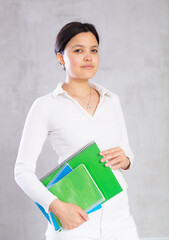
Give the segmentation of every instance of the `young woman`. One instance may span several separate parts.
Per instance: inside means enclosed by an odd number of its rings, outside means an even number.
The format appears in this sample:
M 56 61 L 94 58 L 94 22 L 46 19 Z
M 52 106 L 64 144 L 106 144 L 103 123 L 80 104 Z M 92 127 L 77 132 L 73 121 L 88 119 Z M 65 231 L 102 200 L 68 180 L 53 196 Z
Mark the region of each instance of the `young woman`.
M 128 206 L 127 185 L 122 175 L 122 171 L 129 169 L 134 158 L 132 151 L 129 145 L 126 127 L 118 95 L 110 91 L 104 87 L 96 83 L 88 81 L 97 73 L 99 65 L 99 37 L 94 25 L 88 23 L 74 22 L 70 22 L 63 27 L 58 34 L 56 40 L 55 51 L 59 62 L 67 74 L 64 82 L 59 82 L 55 90 L 48 94 L 37 98 L 32 105 L 27 117 L 24 128 L 19 148 L 17 159 L 15 166 L 15 177 L 16 181 L 25 192 L 35 201 L 44 207 L 47 212 L 53 212 L 60 220 L 64 228 L 61 232 L 56 232 L 49 222 L 46 234 L 46 240 L 68 240 L 79 239 L 88 240 L 93 239 L 114 240 L 137 240 L 138 238 L 136 226 Z M 60 163 L 73 153 L 94 139 L 103 155 L 102 161 L 105 162 L 105 167 L 110 167 L 121 185 L 123 189 L 123 191 L 103 204 L 102 208 L 88 215 L 85 211 L 78 206 L 71 203 L 67 203 L 63 202 L 47 190 L 35 175 L 36 163 L 44 142 L 48 136 L 53 147 L 59 156 L 58 164 Z

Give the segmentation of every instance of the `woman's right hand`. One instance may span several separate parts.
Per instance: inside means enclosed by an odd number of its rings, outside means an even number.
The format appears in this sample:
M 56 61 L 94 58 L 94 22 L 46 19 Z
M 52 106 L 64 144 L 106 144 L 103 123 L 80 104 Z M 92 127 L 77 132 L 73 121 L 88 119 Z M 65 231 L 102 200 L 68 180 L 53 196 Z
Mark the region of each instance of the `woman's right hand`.
M 49 207 L 49 211 L 51 212 L 58 217 L 64 229 L 73 229 L 77 227 L 86 221 L 90 219 L 89 218 L 86 212 L 78 206 L 74 204 L 70 203 L 66 203 L 58 199 L 54 199 L 56 200 L 53 200 Z

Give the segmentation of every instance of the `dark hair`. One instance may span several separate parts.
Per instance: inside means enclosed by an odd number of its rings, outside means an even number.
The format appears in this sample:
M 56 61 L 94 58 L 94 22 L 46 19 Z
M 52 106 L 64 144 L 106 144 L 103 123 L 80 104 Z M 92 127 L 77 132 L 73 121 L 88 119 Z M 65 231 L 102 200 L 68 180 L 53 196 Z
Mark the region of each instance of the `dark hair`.
M 74 21 L 67 24 L 63 27 L 62 28 L 57 35 L 56 39 L 55 48 L 55 53 L 57 54 L 58 52 L 63 53 L 66 45 L 71 39 L 73 37 L 78 34 L 82 32 L 90 32 L 94 34 L 97 40 L 97 41 L 99 45 L 99 36 L 96 29 L 94 25 L 89 23 L 83 23 Z

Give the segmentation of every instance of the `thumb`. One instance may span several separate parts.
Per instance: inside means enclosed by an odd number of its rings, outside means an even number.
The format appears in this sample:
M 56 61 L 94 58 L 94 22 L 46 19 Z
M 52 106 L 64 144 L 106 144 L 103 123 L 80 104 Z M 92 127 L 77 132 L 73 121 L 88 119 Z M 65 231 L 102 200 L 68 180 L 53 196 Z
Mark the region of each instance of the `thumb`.
M 88 215 L 83 209 L 82 211 L 81 209 L 80 214 L 85 221 L 88 221 L 89 219 Z

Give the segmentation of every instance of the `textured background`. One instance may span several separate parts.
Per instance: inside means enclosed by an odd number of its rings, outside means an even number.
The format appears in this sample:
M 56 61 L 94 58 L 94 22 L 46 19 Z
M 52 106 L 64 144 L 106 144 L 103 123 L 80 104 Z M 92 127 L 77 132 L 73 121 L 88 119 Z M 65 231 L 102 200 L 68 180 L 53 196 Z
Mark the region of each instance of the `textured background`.
M 0 124 L 1 128 L 0 149 L 0 174 L 1 178 L 0 185 L 0 205 L 1 209 L 0 228 L 0 239 L 7 240 L 13 239 L 22 240 L 44 240 L 44 234 L 46 227 L 46 221 L 36 206 L 18 186 L 14 180 L 13 171 L 24 123 L 29 109 L 35 98 L 48 93 L 56 87 L 58 82 L 65 80 L 65 73 L 56 59 L 54 52 L 54 46 L 56 34 L 64 24 L 74 20 L 94 23 L 100 35 L 100 67 L 93 80 L 108 88 L 119 95 L 125 118 L 131 147 L 135 155 L 135 162 L 131 170 L 124 173 L 129 186 L 128 191 L 129 195 L 130 207 L 137 225 L 140 237 L 165 237 L 169 236 L 169 150 L 167 146 L 169 141 L 169 79 L 169 0 L 91 0 L 33 0 L 0 0 L 0 32 L 1 36 L 0 51 L 1 55 L 0 62 L 1 75 L 0 82 L 0 106 Z M 58 158 L 47 139 L 45 143 L 37 165 L 37 174 L 40 178 L 44 173 L 54 167 Z

